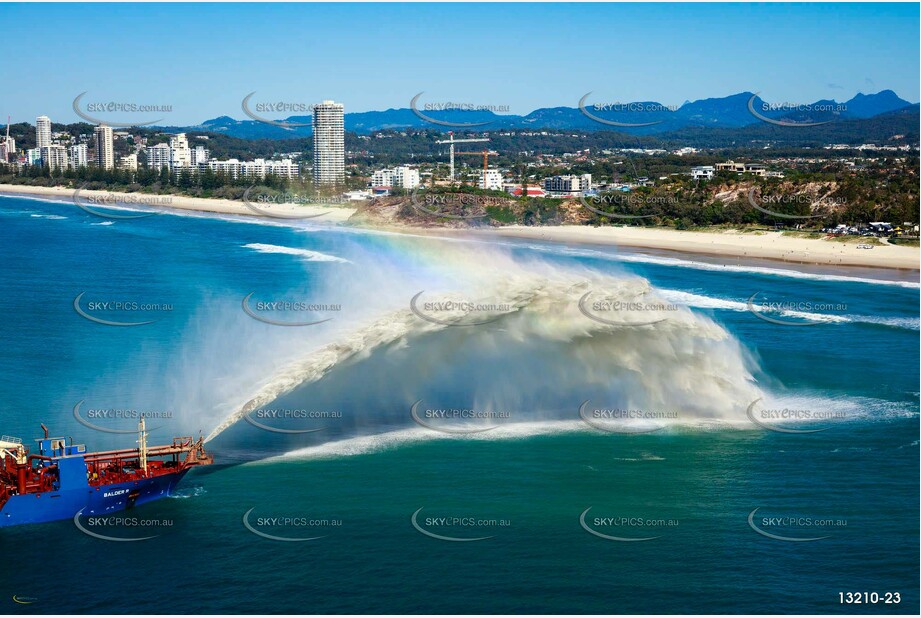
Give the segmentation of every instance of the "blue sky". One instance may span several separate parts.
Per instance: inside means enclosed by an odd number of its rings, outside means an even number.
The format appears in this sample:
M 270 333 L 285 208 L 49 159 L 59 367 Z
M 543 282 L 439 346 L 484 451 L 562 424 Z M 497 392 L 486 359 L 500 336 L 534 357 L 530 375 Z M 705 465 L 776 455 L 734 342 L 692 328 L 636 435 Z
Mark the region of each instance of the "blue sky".
M 425 90 L 425 100 L 508 106 L 510 112 L 524 114 L 538 107 L 573 106 L 590 90 L 597 101 L 657 101 L 668 105 L 751 90 L 771 102 L 810 102 L 820 99 L 847 100 L 857 93 L 890 89 L 911 102 L 919 101 L 919 4 L 858 4 L 276 4 L 142 4 L 0 5 L 7 59 L 3 62 L 0 114 L 23 122 L 45 113 L 57 122 L 75 122 L 72 99 L 87 90 L 85 101 L 170 105 L 162 124 L 190 124 L 221 115 L 244 118 L 239 102 L 255 90 L 253 101 L 313 102 L 330 98 L 346 103 L 346 112 L 405 107 L 414 95 Z

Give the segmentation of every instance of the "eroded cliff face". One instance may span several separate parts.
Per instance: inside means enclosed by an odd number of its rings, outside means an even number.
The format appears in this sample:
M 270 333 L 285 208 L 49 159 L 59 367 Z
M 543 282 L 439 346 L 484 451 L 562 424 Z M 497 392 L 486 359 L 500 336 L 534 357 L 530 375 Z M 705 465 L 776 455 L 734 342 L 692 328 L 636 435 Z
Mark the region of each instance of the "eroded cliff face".
M 496 227 L 506 225 L 598 225 L 631 223 L 630 219 L 600 215 L 598 211 L 623 213 L 641 217 L 644 224 L 672 225 L 677 218 L 686 217 L 696 209 L 707 208 L 754 209 L 754 204 L 795 204 L 807 207 L 813 212 L 828 214 L 842 208 L 843 202 L 835 197 L 839 185 L 835 182 L 786 182 L 765 186 L 758 181 L 745 181 L 699 187 L 664 186 L 628 193 L 572 199 L 533 198 L 525 200 L 499 196 L 467 194 L 462 192 L 429 194 L 420 192 L 409 196 L 378 197 L 361 204 L 349 220 L 353 224 L 387 227 L 438 227 L 457 228 Z

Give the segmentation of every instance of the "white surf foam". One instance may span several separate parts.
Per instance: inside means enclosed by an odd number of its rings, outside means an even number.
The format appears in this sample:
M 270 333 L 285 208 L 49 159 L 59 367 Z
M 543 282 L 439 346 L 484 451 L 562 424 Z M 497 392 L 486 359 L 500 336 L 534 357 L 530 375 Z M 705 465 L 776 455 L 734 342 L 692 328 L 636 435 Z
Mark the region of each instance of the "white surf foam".
M 921 283 L 910 281 L 902 281 L 806 272 L 788 269 L 752 266 L 715 264 L 691 260 L 684 260 L 676 258 L 658 257 L 643 255 L 618 255 L 618 259 L 625 262 L 638 262 L 664 265 L 702 270 L 725 272 L 748 273 L 780 277 L 820 281 L 826 281 L 883 285 L 917 289 L 921 289 Z
M 604 437 L 602 433 L 579 420 L 555 420 L 549 421 L 510 423 L 504 424 L 491 431 L 475 434 L 455 435 L 436 432 L 419 427 L 341 439 L 309 447 L 294 450 L 284 454 L 260 460 L 249 465 L 303 460 L 340 458 L 377 453 L 431 441 L 495 441 L 523 439 L 539 436 L 573 433 L 589 433 Z M 771 425 L 790 427 L 807 422 L 812 426 L 834 428 L 836 424 L 858 421 L 910 418 L 918 415 L 912 404 L 861 397 L 829 397 L 805 393 L 799 394 L 794 393 L 773 397 L 768 395 L 763 403 L 767 409 L 783 408 L 840 414 L 837 418 L 807 421 L 791 419 L 769 421 Z M 684 433 L 723 431 L 767 431 L 750 422 L 745 416 L 745 410 L 740 410 L 738 419 L 725 419 L 715 422 L 702 419 L 689 422 L 667 421 L 661 431 L 644 434 L 649 437 Z M 636 457 L 613 457 L 615 461 L 634 462 L 664 461 L 662 457 L 648 452 Z M 611 440 L 625 439 L 625 435 L 607 434 Z M 917 440 L 909 446 L 918 446 Z
M 293 255 L 298 256 L 307 261 L 351 263 L 347 259 L 306 249 L 259 243 L 251 243 L 242 246 L 251 249 L 260 253 Z
M 801 311 L 783 310 L 779 311 L 763 309 L 760 302 L 753 305 L 760 313 L 771 316 L 785 316 L 813 322 L 836 323 L 859 323 L 874 324 L 909 330 L 921 330 L 921 320 L 917 318 L 881 316 L 871 316 L 855 314 L 843 314 L 839 315 Z M 658 291 L 662 297 L 672 303 L 700 309 L 721 310 L 741 312 L 750 311 L 747 301 L 735 300 L 706 296 L 678 290 L 663 289 Z
M 375 453 L 433 440 L 492 441 L 530 438 L 534 436 L 575 432 L 591 430 L 581 421 L 547 421 L 545 422 L 510 423 L 485 433 L 457 435 L 435 432 L 421 427 L 397 430 L 371 435 L 348 438 L 292 451 L 281 455 L 268 458 L 255 463 L 269 463 L 287 460 L 322 459 L 344 457 Z

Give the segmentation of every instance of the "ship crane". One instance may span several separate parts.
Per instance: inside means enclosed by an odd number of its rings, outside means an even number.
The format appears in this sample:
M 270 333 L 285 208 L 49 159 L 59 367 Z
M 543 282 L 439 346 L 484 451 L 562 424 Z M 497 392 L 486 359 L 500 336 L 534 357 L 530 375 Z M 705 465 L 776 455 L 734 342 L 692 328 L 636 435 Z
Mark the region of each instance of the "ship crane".
M 455 144 L 462 143 L 489 142 L 490 138 L 482 138 L 454 139 L 454 132 L 449 130 L 449 139 L 436 141 L 436 144 L 450 144 L 450 179 L 453 184 L 455 178 Z

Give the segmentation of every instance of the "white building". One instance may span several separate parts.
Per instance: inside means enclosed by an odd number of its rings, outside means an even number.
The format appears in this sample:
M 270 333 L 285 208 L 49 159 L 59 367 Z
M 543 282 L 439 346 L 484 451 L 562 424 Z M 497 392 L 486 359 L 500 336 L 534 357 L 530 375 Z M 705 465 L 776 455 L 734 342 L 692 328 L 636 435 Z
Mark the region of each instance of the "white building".
M 31 149 L 26 149 L 26 163 L 30 165 L 41 165 L 41 156 L 40 149 L 36 148 Z
M 147 167 L 151 169 L 155 169 L 159 170 L 163 168 L 169 168 L 171 159 L 171 150 L 169 146 L 163 143 L 146 148 L 147 160 Z
M 158 144 L 147 148 L 147 167 L 153 169 L 167 168 L 175 172 L 183 170 L 189 170 L 196 172 L 201 169 L 206 169 L 210 156 L 210 151 L 201 146 L 190 148 L 186 133 L 180 133 L 170 138 L 169 144 Z
M 40 149 L 52 145 L 52 140 L 51 121 L 49 117 L 45 116 L 39 116 L 36 120 L 36 148 Z
M 319 185 L 340 185 L 344 183 L 345 158 L 344 143 L 344 105 L 330 100 L 314 106 L 313 117 L 314 160 L 313 167 L 314 182 Z
M 482 189 L 493 190 L 501 190 L 503 185 L 503 178 L 501 172 L 495 169 L 480 170 L 480 177 L 478 181 L 478 187 Z
M 240 173 L 243 177 L 250 178 L 264 178 L 268 175 L 272 175 L 283 178 L 292 179 L 299 176 L 299 168 L 298 164 L 289 159 L 285 159 L 277 161 L 273 160 L 256 159 L 254 162 L 240 162 Z
M 357 190 L 343 193 L 342 197 L 349 201 L 363 201 L 371 198 L 372 196 L 371 192 L 367 191 Z
M 393 170 L 393 187 L 409 190 L 413 189 L 419 186 L 420 182 L 419 170 L 404 166 L 399 166 Z
M 391 188 L 393 185 L 393 169 L 382 169 L 372 173 L 370 184 L 371 187 Z
M 372 174 L 370 185 L 374 187 L 396 188 L 408 190 L 414 189 L 420 185 L 420 175 L 418 170 L 407 166 L 400 166 L 395 168 L 378 170 Z
M 98 125 L 94 130 L 96 145 L 96 155 L 95 160 L 98 167 L 107 170 L 115 168 L 115 161 L 113 137 L 113 131 L 111 127 L 104 125 Z
M 236 159 L 231 159 L 226 161 L 210 160 L 199 165 L 197 169 L 202 170 L 209 169 L 214 172 L 223 174 L 231 178 L 242 178 L 261 179 L 270 174 L 283 178 L 291 179 L 299 177 L 299 165 L 290 159 L 272 160 L 256 159 L 255 161 L 243 162 Z
M 717 171 L 730 171 L 739 174 L 749 173 L 763 178 L 766 174 L 766 170 L 765 165 L 748 163 L 738 163 L 731 160 L 724 163 L 718 163 L 715 167 Z
M 591 174 L 584 174 L 582 175 L 569 175 L 548 177 L 544 181 L 544 190 L 551 195 L 567 195 L 578 196 L 592 189 L 592 178 Z
M 697 167 L 692 167 L 691 172 L 692 179 L 696 181 L 701 180 L 711 180 L 714 176 L 715 170 L 714 166 L 695 166 Z
M 171 152 L 170 159 L 170 168 L 174 171 L 183 168 L 188 168 L 192 166 L 192 153 L 185 133 L 181 133 L 171 137 L 169 146 Z
M 132 154 L 120 157 L 118 165 L 119 169 L 130 171 L 137 171 L 138 167 L 138 163 L 137 154 L 132 153 Z
M 67 169 L 67 151 L 64 146 L 56 145 L 50 145 L 39 148 L 42 165 L 53 170 Z
M 196 167 L 203 163 L 205 163 L 209 160 L 210 156 L 210 151 L 202 146 L 196 146 L 191 152 L 191 162 L 192 166 Z
M 86 167 L 88 163 L 88 149 L 86 144 L 79 144 L 70 146 L 69 151 L 69 160 L 71 168 L 76 169 L 82 167 Z
M 4 137 L 0 142 L 0 161 L 4 162 L 8 162 L 15 157 L 16 151 L 15 139 L 11 137 Z
M 224 161 L 216 160 L 210 160 L 201 166 L 200 169 L 209 169 L 215 173 L 222 174 L 234 179 L 239 177 L 241 164 L 239 160 L 234 159 Z

